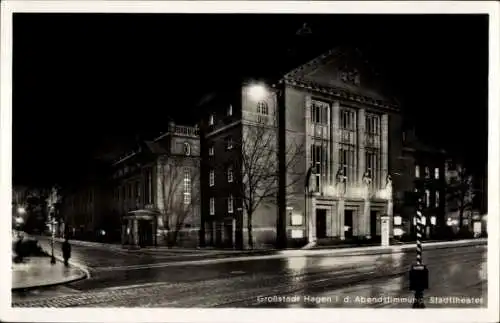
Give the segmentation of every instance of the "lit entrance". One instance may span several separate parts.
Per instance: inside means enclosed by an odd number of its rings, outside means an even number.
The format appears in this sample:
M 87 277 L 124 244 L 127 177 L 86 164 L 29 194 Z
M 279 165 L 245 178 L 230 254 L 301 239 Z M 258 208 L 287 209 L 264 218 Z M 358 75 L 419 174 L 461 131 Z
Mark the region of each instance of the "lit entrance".
M 347 240 L 348 239 L 353 237 L 353 210 L 345 210 L 344 213 L 344 236 Z
M 321 238 L 325 238 L 327 236 L 326 229 L 326 210 L 324 209 L 317 209 L 316 212 L 316 238 L 321 239 Z
M 370 211 L 370 236 L 373 238 L 377 236 L 377 211 Z

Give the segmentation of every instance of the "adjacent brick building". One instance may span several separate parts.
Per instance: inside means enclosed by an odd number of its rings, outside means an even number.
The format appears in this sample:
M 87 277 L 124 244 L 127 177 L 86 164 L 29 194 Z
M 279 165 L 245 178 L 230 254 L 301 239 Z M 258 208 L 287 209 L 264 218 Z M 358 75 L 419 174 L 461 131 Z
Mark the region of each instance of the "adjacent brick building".
M 423 214 L 425 218 L 425 223 L 424 236 L 430 237 L 441 232 L 446 225 L 445 213 L 446 199 L 446 195 L 445 164 L 447 156 L 446 151 L 434 147 L 424 143 L 417 138 L 414 127 L 403 131 L 403 149 L 401 157 L 400 169 L 397 172 L 398 176 L 394 176 L 394 180 L 399 189 L 395 197 L 395 214 L 401 216 L 401 223 L 397 223 L 397 228 L 401 229 L 401 233 L 414 235 L 416 228 L 416 201 L 419 197 L 423 203 Z

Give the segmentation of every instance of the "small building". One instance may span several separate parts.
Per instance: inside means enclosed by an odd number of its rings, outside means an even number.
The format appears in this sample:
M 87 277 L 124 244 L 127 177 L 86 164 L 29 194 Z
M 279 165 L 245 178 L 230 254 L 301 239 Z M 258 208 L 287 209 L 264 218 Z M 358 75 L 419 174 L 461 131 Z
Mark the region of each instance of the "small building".
M 113 163 L 112 180 L 112 212 L 119 215 L 121 222 L 121 241 L 123 245 L 134 247 L 164 245 L 197 246 L 200 223 L 198 191 L 199 183 L 199 141 L 198 128 L 177 125 L 170 123 L 167 132 L 151 140 L 144 140 L 138 143 L 137 149 L 126 154 Z

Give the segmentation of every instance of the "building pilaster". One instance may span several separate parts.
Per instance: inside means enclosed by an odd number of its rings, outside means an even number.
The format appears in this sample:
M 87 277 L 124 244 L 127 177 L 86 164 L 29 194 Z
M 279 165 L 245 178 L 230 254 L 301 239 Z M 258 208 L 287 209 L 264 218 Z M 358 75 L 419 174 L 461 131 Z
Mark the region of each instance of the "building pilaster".
M 389 157 L 388 146 L 388 131 L 389 133 L 388 124 L 388 114 L 384 114 L 383 116 L 382 114 L 381 125 L 381 136 L 382 134 L 381 143 L 381 151 L 382 149 L 381 156 L 382 161 L 381 159 L 382 164 L 381 171 L 381 181 L 382 187 L 385 187 L 385 183 L 388 172 L 388 161 Z
M 337 187 L 336 179 L 336 175 L 339 168 L 340 167 L 339 162 L 339 146 L 338 144 L 340 136 L 340 106 L 339 101 L 335 101 L 332 105 L 331 121 L 330 138 L 331 147 L 330 151 L 331 155 L 331 175 L 332 181 L 331 185 Z
M 139 234 L 138 225 L 138 221 L 137 219 L 133 219 L 133 242 L 134 246 L 138 246 L 139 244 Z
M 308 222 L 309 226 L 308 241 L 309 243 L 317 241 L 316 232 L 316 199 L 313 197 L 311 197 L 310 200 L 309 216 L 309 220 Z
M 370 190 L 369 186 L 363 183 L 363 176 L 366 171 L 365 148 L 366 119 L 365 109 L 359 109 L 357 115 L 357 141 L 358 145 L 357 154 L 357 185 L 361 186 L 364 191 L 364 202 L 362 208 L 358 211 L 359 213 L 357 224 L 352 226 L 359 232 L 355 233 L 353 228 L 353 234 L 361 236 L 365 236 L 369 233 L 366 231 L 369 226 L 370 202 Z
M 338 233 L 341 240 L 345 240 L 345 223 L 344 214 L 345 204 L 343 196 L 339 199 L 338 203 L 337 208 Z
M 357 121 L 358 126 L 357 129 L 357 141 L 358 145 L 357 156 L 357 166 L 358 164 L 357 173 L 357 181 L 358 185 L 363 185 L 362 182 L 363 175 L 366 170 L 365 151 L 365 134 L 366 124 L 365 109 L 359 109 L 357 115 L 358 116 Z

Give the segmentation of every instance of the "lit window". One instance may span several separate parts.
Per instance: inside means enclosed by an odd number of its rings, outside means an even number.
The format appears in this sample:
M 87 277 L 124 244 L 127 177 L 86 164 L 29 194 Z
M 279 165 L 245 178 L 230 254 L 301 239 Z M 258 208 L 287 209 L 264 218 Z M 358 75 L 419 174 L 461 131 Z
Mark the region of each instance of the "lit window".
M 425 191 L 425 204 L 428 208 L 430 205 L 430 192 L 427 188 Z
M 266 123 L 267 121 L 269 111 L 267 103 L 264 101 L 259 101 L 257 104 L 257 122 L 260 123 Z
M 185 169 L 184 172 L 184 204 L 187 205 L 191 203 L 191 174 L 189 169 Z
M 312 101 L 311 110 L 311 121 L 312 123 L 321 124 L 327 125 L 329 123 L 328 121 L 329 105 L 326 103 L 318 101 Z
M 435 179 L 439 179 L 439 168 L 435 168 Z
M 227 178 L 228 182 L 233 182 L 233 170 L 232 166 L 229 166 L 227 170 Z
M 214 114 L 210 115 L 209 120 L 209 125 L 212 125 L 210 126 L 214 125 L 214 115 L 212 115 Z
M 430 172 L 429 167 L 426 166 L 425 169 L 425 177 L 428 178 L 430 177 Z
M 293 229 L 295 230 L 291 230 L 291 238 L 296 239 L 300 239 L 304 237 L 304 231 L 300 229 Z
M 350 130 L 352 131 L 356 129 L 355 117 L 356 117 L 355 113 L 353 110 L 349 109 L 342 109 L 341 113 L 341 117 L 340 124 L 341 128 L 346 130 Z
M 417 164 L 415 167 L 415 177 L 418 178 L 420 177 L 420 168 Z
M 228 116 L 232 116 L 233 112 L 233 109 L 231 103 L 228 108 L 227 114 Z
M 214 156 L 214 146 L 210 146 L 212 147 L 209 147 L 209 156 Z
M 184 143 L 184 152 L 186 156 L 189 156 L 191 153 L 191 148 L 189 143 Z
M 231 194 L 228 199 L 228 213 L 233 213 L 233 197 Z
M 298 226 L 303 225 L 303 218 L 301 214 L 292 214 L 291 218 L 291 222 L 292 226 Z
M 365 117 L 365 121 L 366 131 L 368 134 L 377 135 L 379 134 L 380 128 L 379 123 L 380 125 L 380 120 L 379 116 L 375 115 L 368 115 Z
M 215 174 L 214 170 L 210 170 L 209 177 L 209 186 L 214 186 L 215 182 Z
M 440 200 L 439 199 L 439 191 L 434 192 L 436 193 L 435 200 L 435 207 L 439 207 Z
M 229 150 L 233 148 L 233 141 L 231 137 L 230 137 L 228 138 L 227 139 L 227 149 Z
M 210 199 L 210 205 L 209 207 L 210 215 L 214 215 L 215 213 L 215 200 L 212 196 Z
M 268 106 L 266 102 L 264 101 L 259 101 L 257 104 L 257 112 L 258 114 L 267 115 L 269 114 Z

